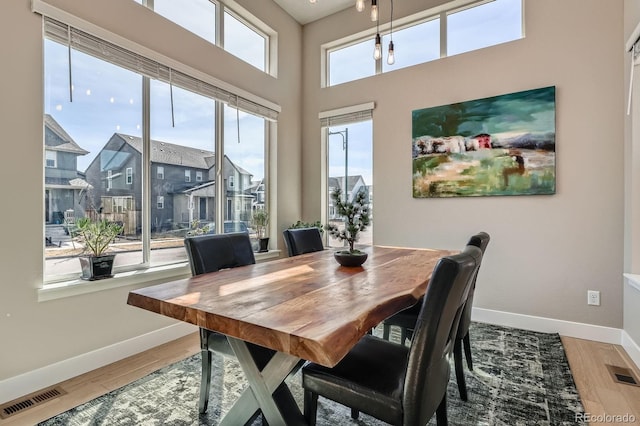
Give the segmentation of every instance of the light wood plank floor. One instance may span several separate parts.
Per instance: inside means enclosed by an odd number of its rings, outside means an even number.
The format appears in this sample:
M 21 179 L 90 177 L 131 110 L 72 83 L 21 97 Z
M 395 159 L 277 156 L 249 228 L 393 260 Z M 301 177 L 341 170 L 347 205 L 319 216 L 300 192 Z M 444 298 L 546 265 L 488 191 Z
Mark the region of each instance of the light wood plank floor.
M 640 424 L 640 387 L 615 383 L 605 365 L 610 364 L 634 369 L 636 377 L 640 377 L 640 372 L 620 346 L 564 337 L 562 339 L 577 387 L 586 411 L 591 415 L 592 424 Z M 0 420 L 0 426 L 19 425 L 32 425 L 140 378 L 157 369 L 199 352 L 198 334 L 194 333 L 185 337 L 69 380 L 60 384 L 67 394 L 25 411 L 5 420 Z M 610 416 L 619 415 L 619 419 L 611 417 L 600 419 L 596 417 L 606 415 Z M 623 420 L 625 415 L 630 419 L 636 419 L 630 423 Z

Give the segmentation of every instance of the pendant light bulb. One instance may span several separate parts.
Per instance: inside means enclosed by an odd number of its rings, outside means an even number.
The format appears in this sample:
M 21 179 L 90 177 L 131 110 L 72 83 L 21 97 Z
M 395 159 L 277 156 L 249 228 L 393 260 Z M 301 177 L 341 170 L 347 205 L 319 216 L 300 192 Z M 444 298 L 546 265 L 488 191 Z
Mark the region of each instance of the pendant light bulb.
M 378 11 L 377 0 L 372 0 L 371 7 L 371 21 L 377 21 L 378 19 Z
M 374 55 L 373 55 L 375 60 L 379 60 L 382 56 L 381 45 L 381 39 L 379 34 L 376 34 L 375 42 Z
M 311 2 L 309 3 L 315 4 L 317 0 L 308 0 Z
M 389 65 L 393 65 L 395 62 L 395 57 L 394 46 L 393 41 L 390 41 L 389 45 L 387 63 Z
M 365 1 L 363 0 L 357 0 L 356 3 L 356 9 L 358 12 L 362 12 L 365 8 Z

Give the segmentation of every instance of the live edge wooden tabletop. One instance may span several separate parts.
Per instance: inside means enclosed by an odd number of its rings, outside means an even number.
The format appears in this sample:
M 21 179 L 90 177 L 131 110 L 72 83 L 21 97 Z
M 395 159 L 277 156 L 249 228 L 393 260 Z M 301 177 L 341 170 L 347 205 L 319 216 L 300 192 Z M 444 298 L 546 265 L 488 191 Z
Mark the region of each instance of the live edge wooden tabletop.
M 266 347 L 291 354 L 330 367 L 338 363 L 365 333 L 391 315 L 414 304 L 425 292 L 434 267 L 439 259 L 455 252 L 444 250 L 414 249 L 374 246 L 362 248 L 370 255 L 363 267 L 349 268 L 339 266 L 333 257 L 333 250 L 328 250 L 206 274 L 131 291 L 128 297 L 128 304 Z

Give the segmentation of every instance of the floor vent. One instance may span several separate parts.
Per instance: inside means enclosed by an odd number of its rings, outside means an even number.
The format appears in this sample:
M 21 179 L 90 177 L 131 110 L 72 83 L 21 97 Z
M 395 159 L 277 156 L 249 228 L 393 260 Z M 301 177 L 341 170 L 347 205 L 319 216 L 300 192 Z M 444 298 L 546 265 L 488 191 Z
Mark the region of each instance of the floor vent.
M 57 387 L 52 388 L 32 394 L 20 399 L 9 402 L 0 406 L 0 419 L 6 419 L 14 415 L 25 411 L 38 405 L 65 394 L 67 393 L 61 387 L 57 386 Z
M 613 380 L 618 383 L 623 384 L 635 386 L 640 386 L 640 384 L 637 378 L 632 370 L 628 368 L 610 365 L 606 365 L 607 368 L 612 376 Z

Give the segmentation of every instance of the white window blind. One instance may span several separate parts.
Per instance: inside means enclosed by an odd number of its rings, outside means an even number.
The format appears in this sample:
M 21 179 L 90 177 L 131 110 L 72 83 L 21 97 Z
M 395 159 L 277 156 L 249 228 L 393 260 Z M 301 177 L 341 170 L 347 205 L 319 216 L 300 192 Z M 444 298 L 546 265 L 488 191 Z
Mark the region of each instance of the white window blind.
M 235 93 L 189 75 L 149 58 L 126 49 L 46 16 L 44 16 L 44 33 L 45 37 L 65 45 L 69 45 L 74 49 L 150 78 L 174 85 L 193 92 L 216 100 L 271 121 L 277 121 L 278 111 L 245 98 Z
M 373 110 L 376 105 L 372 102 L 369 103 L 333 110 L 322 112 L 319 115 L 322 127 L 329 127 L 338 126 L 346 124 L 372 120 L 373 116 Z

